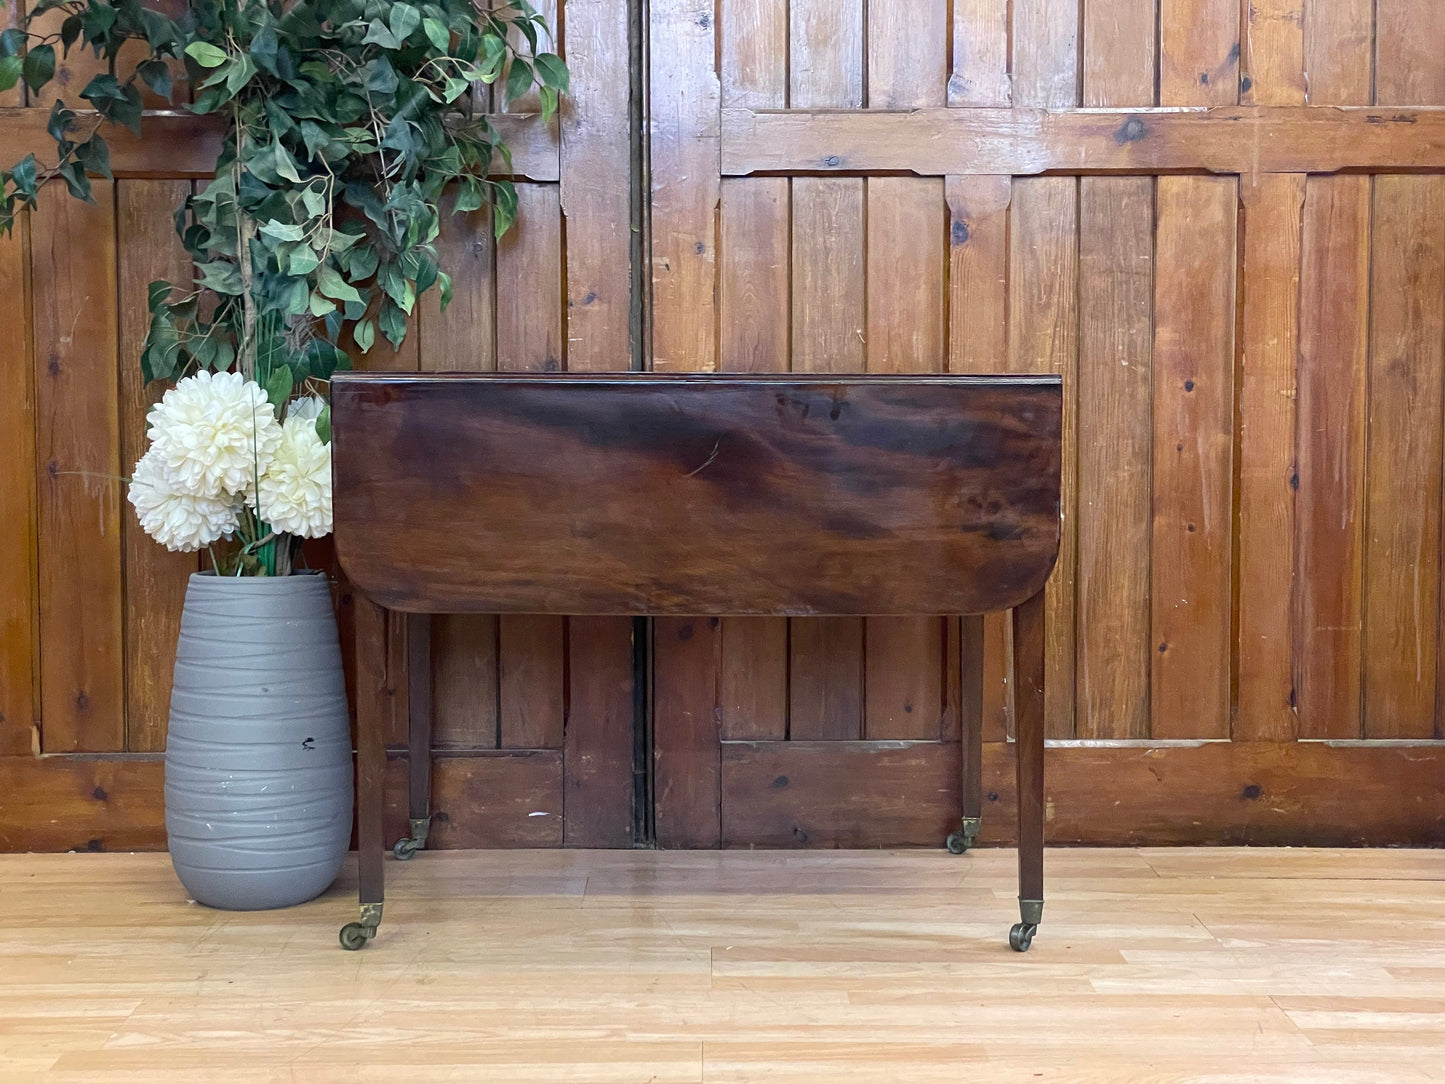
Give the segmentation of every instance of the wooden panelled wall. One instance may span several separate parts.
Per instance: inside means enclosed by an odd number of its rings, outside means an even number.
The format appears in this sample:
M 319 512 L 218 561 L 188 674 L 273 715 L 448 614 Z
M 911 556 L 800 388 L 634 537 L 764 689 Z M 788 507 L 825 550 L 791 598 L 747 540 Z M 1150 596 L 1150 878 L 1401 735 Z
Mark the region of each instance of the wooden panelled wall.
M 575 93 L 555 133 L 518 118 L 519 227 L 494 246 L 483 216 L 448 221 L 441 246 L 458 284 L 452 309 L 424 306 L 400 357 L 384 347 L 358 363 L 382 369 L 626 369 L 635 357 L 660 370 L 1062 372 L 1068 406 L 1064 550 L 1049 592 L 1049 833 L 1056 842 L 1445 843 L 1445 755 L 1440 674 L 1442 462 L 1445 356 L 1445 111 L 1445 10 L 1432 0 L 652 0 L 644 7 L 647 215 L 630 221 L 628 10 L 622 0 L 568 0 L 556 15 Z M 184 118 L 152 118 L 164 138 L 114 148 L 119 179 L 90 207 L 51 197 L 0 251 L 0 849 L 161 846 L 160 760 L 179 601 L 194 561 L 163 554 L 138 532 L 114 480 L 138 455 L 149 394 L 137 377 L 144 281 L 183 273 L 168 211 L 204 169 L 207 132 Z M 956 619 L 658 620 L 651 631 L 652 812 L 664 846 L 938 845 L 958 814 L 961 647 Z M 633 628 L 623 619 L 436 618 L 438 845 L 631 845 L 634 833 Z M 1009 839 L 1012 797 L 1004 618 L 985 631 L 985 840 Z M 49 103 L 0 100 L 0 158 L 36 137 Z M 644 336 L 628 337 L 632 230 L 648 240 Z

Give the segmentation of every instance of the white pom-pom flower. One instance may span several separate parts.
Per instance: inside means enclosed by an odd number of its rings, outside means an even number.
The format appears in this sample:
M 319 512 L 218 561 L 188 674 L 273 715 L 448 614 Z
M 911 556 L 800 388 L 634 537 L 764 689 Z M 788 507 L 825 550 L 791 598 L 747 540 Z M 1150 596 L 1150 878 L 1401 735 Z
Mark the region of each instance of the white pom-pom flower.
M 317 434 L 316 421 L 323 404 L 313 397 L 293 404 L 282 427 L 281 439 L 254 496 L 247 501 L 273 530 L 309 538 L 323 537 L 332 529 L 331 448 Z
M 192 553 L 232 533 L 238 526 L 241 502 L 239 497 L 224 494 L 215 496 L 178 492 L 170 484 L 163 465 L 152 448 L 136 463 L 128 493 L 128 499 L 135 509 L 140 523 L 146 533 L 172 551 Z
M 202 371 L 175 384 L 151 410 L 148 419 L 151 450 L 170 492 L 213 498 L 252 491 L 256 478 L 265 473 L 281 440 L 281 428 L 264 390 L 238 373 Z

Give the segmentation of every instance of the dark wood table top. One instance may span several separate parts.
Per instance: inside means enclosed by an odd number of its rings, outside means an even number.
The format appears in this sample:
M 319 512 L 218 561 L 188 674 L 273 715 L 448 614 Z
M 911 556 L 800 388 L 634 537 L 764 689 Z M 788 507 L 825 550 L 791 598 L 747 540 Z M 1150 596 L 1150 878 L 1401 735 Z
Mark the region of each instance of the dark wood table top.
M 417 612 L 520 612 L 586 614 L 976 614 L 1013 607 L 1040 591 L 1056 559 L 1060 538 L 1061 384 L 1057 376 L 650 374 L 338 374 L 332 382 L 336 546 L 352 582 L 385 608 Z

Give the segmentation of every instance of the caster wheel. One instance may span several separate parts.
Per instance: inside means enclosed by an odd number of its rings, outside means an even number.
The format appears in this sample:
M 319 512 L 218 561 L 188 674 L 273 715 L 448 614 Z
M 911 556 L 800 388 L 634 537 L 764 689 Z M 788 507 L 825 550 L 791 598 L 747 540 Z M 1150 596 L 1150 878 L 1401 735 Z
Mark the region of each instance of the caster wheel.
M 418 849 L 418 845 L 411 837 L 404 837 L 397 841 L 393 848 L 393 854 L 396 859 L 404 861 L 411 859 Z
M 965 835 L 959 832 L 954 832 L 949 834 L 946 840 L 946 847 L 949 852 L 959 856 L 969 850 L 974 841 L 974 837 Z
M 357 921 L 342 926 L 339 933 L 339 940 L 342 947 L 349 951 L 356 951 L 364 948 L 370 939 L 370 933 L 367 928 Z
M 1010 947 L 1017 952 L 1027 952 L 1038 927 L 1034 924 L 1021 922 L 1013 925 L 1010 931 L 1009 938 Z

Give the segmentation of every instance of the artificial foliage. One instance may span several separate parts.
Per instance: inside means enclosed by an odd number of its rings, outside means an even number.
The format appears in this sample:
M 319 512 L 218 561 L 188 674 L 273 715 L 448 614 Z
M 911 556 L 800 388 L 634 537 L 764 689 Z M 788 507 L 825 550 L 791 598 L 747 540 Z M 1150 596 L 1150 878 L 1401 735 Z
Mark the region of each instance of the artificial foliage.
M 104 126 L 118 123 L 143 136 L 142 88 L 173 98 L 176 67 L 182 63 L 193 89 L 185 110 L 224 117 L 225 133 L 213 180 L 176 210 L 175 226 L 195 264 L 195 282 L 152 282 L 148 300 L 152 319 L 141 362 L 146 379 L 174 380 L 201 370 L 237 370 L 261 385 L 276 408 L 348 364 L 344 334 L 364 353 L 380 335 L 399 347 L 418 297 L 435 285 L 445 306 L 452 286 L 435 250 L 442 192 L 455 188 L 454 210 L 461 213 L 490 204 L 499 237 L 516 215 L 516 195 L 511 183 L 488 176 L 509 154 L 486 114 L 488 87 L 497 83 L 515 100 L 537 85 L 545 122 L 568 87 L 568 70 L 552 48 L 549 27 L 527 0 L 431 0 L 422 4 L 389 0 L 193 0 L 176 20 L 135 0 L 41 0 L 27 12 L 25 25 L 0 32 L 0 91 L 22 80 L 36 102 L 56 73 L 57 54 L 88 47 L 109 64 L 78 93 L 95 113 L 76 112 L 57 100 L 48 118 L 57 158 L 46 163 L 31 155 L 0 173 L 0 228 L 7 230 L 47 182 L 61 181 L 75 197 L 91 200 L 89 175 L 111 178 Z M 128 42 L 141 43 L 140 58 L 118 71 L 117 59 Z

